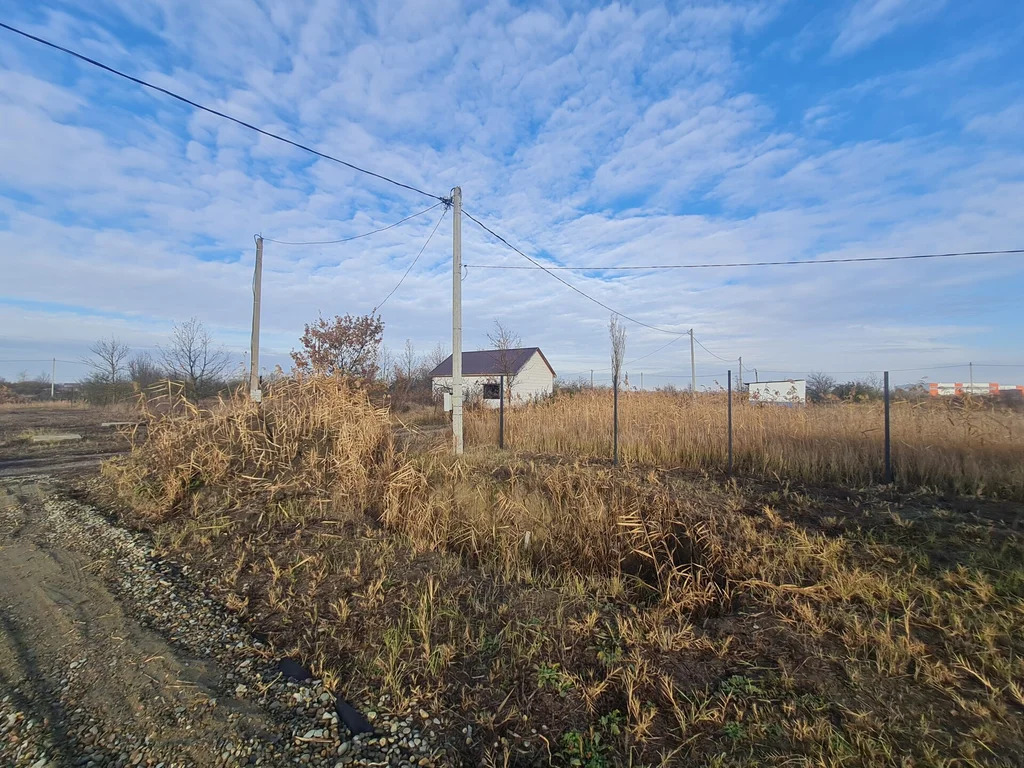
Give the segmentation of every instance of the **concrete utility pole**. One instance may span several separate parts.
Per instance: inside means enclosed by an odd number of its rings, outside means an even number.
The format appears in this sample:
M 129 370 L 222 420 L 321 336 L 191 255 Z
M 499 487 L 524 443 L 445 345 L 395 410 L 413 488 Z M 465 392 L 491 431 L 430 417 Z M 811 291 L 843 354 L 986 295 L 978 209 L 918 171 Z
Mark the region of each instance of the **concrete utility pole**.
M 738 359 L 738 366 L 739 364 L 738 373 L 738 388 L 742 390 L 743 382 L 743 372 L 742 355 Z
M 590 382 L 590 386 L 592 390 L 594 387 L 594 371 L 595 370 L 591 369 Z
M 261 286 L 263 247 L 263 237 L 256 235 L 256 254 L 253 284 L 253 310 L 251 340 L 249 388 L 251 399 L 256 402 L 261 402 L 262 396 L 259 379 L 259 343 L 261 300 Z
M 460 456 L 464 451 L 463 435 L 463 407 L 462 354 L 462 303 L 461 292 L 462 270 L 461 238 L 462 194 L 460 186 L 452 189 L 453 221 L 453 275 L 452 382 L 452 420 L 454 453 Z
M 689 331 L 690 340 L 691 374 L 691 393 L 695 395 L 696 389 L 695 357 L 694 342 L 694 337 L 693 330 L 692 327 Z
M 974 391 L 973 362 L 969 362 L 969 379 L 970 387 L 969 392 L 973 397 Z
M 51 374 L 51 400 L 54 400 L 55 392 L 55 358 L 52 359 Z

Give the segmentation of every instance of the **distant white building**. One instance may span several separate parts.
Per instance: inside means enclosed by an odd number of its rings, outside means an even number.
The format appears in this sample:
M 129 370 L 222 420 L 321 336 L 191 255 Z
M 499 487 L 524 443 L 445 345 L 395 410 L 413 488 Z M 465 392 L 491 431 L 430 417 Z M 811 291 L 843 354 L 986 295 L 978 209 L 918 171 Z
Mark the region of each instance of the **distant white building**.
M 506 375 L 511 381 L 508 404 L 529 402 L 552 394 L 555 372 L 539 347 L 499 350 L 462 352 L 463 396 L 466 403 L 480 398 L 486 406 L 498 408 L 500 395 L 499 376 Z M 452 358 L 450 355 L 430 372 L 433 390 L 436 395 L 452 391 Z
M 794 405 L 806 403 L 806 380 L 790 380 L 750 382 L 748 386 L 749 399 L 751 403 L 760 404 L 773 404 Z

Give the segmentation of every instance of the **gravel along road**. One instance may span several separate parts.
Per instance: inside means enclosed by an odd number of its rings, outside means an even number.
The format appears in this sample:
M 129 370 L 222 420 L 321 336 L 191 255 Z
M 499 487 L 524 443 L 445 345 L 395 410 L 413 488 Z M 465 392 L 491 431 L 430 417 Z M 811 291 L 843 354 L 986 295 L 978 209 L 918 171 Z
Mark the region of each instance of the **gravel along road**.
M 375 731 L 353 736 L 343 722 L 352 714 L 315 680 L 297 681 L 285 675 L 296 674 L 218 604 L 186 572 L 155 559 L 146 538 L 113 525 L 95 509 L 62 495 L 44 475 L 0 479 L 0 766 L 55 768 L 62 766 L 340 766 L 445 766 L 444 754 L 418 726 L 422 720 L 367 713 Z

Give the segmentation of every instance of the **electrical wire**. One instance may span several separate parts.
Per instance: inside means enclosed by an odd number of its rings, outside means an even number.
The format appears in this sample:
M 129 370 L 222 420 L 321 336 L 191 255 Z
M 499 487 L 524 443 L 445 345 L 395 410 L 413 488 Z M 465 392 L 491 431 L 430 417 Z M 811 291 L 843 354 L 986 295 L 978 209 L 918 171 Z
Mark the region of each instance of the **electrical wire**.
M 408 216 L 400 220 L 386 226 L 361 234 L 339 239 L 319 241 L 286 241 L 263 237 L 264 241 L 283 245 L 296 246 L 339 244 L 366 237 L 391 229 L 414 218 L 426 213 L 445 203 L 438 202 L 428 208 Z
M 361 167 L 288 138 L 256 126 L 252 124 L 194 101 L 167 89 L 128 74 L 70 49 L 24 31 L 0 21 L 0 27 L 51 48 L 62 52 L 98 68 L 168 96 L 195 108 L 229 121 L 272 139 L 279 141 L 358 172 L 445 203 L 448 198 L 432 194 L 416 187 Z
M 463 213 L 480 227 L 502 243 L 507 247 L 532 263 L 538 268 L 546 272 L 561 283 L 590 301 L 600 306 L 613 314 L 633 323 L 661 333 L 681 336 L 689 334 L 685 332 L 678 332 L 652 325 L 636 319 L 617 310 L 585 292 L 576 286 L 560 277 L 535 259 L 529 256 L 463 208 Z
M 370 315 L 374 315 L 402 285 L 410 272 L 422 255 L 433 236 L 436 232 L 444 218 L 449 207 L 446 205 L 440 217 L 416 256 L 399 281 L 395 286 L 379 304 L 372 309 Z
M 628 271 L 696 269 L 825 264 L 913 260 L 958 257 L 1024 254 L 1024 249 L 999 250 L 924 254 L 896 256 L 859 257 L 804 260 L 686 264 L 668 264 L 625 266 L 566 266 L 562 265 L 530 267 L 521 265 L 488 265 L 474 264 L 469 266 L 481 269 L 504 269 L 515 270 L 541 268 L 547 270 L 602 271 Z
M 666 344 L 651 352 L 640 357 L 635 358 L 629 361 L 624 362 L 623 366 L 631 365 L 632 364 L 648 358 L 678 342 L 682 337 L 680 336 L 670 341 Z
M 698 346 L 699 346 L 706 352 L 720 361 L 730 363 L 735 361 L 720 356 L 710 350 L 698 339 L 694 336 L 694 340 Z

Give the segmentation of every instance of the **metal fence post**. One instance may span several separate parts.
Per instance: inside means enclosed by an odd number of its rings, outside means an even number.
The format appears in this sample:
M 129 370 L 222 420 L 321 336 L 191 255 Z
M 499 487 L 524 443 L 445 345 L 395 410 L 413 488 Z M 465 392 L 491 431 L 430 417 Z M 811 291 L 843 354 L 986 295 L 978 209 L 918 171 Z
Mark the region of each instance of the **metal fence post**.
M 728 474 L 732 477 L 733 471 L 733 440 L 732 417 L 732 372 L 730 369 L 727 374 L 727 395 L 728 399 L 727 412 L 728 434 Z
M 884 415 L 884 447 L 885 483 L 890 484 L 894 482 L 891 453 L 890 399 L 889 372 L 885 371 L 883 375 Z
M 503 374 L 499 378 L 499 385 L 500 389 L 499 396 L 499 449 L 504 449 L 505 412 L 504 402 L 505 388 L 505 378 Z
M 613 386 L 613 466 L 618 466 L 618 383 L 616 379 Z

